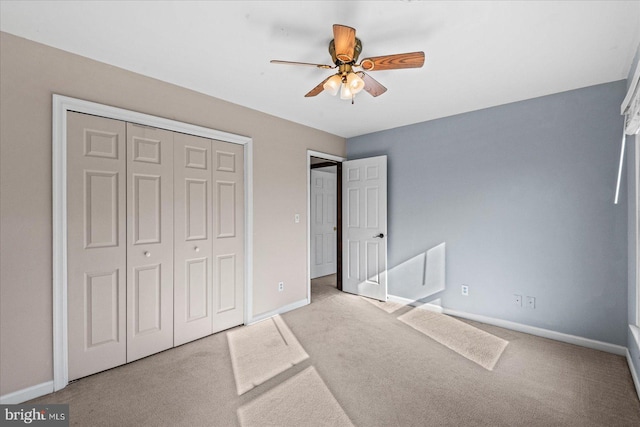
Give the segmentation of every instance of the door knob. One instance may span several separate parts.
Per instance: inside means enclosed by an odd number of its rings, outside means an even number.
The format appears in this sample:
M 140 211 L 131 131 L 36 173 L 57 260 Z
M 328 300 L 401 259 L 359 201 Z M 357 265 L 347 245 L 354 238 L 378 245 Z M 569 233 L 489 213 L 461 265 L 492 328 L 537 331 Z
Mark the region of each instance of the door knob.
M 148 251 L 145 251 L 144 253 L 145 257 L 150 257 L 151 255 L 152 254 Z
M 199 252 L 200 250 L 198 246 L 195 246 L 194 248 L 195 252 Z
M 384 238 L 384 234 L 383 233 L 379 233 L 378 235 L 373 236 L 373 238 Z

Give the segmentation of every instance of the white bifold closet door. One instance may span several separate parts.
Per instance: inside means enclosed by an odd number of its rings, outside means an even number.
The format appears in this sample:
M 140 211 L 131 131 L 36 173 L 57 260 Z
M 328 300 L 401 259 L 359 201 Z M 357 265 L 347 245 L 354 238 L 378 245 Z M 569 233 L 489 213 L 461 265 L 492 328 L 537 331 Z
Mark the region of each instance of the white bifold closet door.
M 173 347 L 173 279 L 174 251 L 173 232 L 174 227 L 173 212 L 173 132 L 127 123 L 127 235 L 127 362 Z
M 174 258 L 174 300 L 175 304 L 174 319 L 174 344 L 179 345 L 213 333 L 212 292 L 212 217 L 211 213 L 212 187 L 212 172 L 211 141 L 200 137 L 176 133 L 174 137 L 174 204 L 175 224 L 174 233 L 175 243 Z
M 213 170 L 213 254 L 214 258 L 213 275 L 214 290 L 213 297 L 213 333 L 242 324 L 244 320 L 244 247 L 245 232 L 244 227 L 244 150 L 241 145 L 212 140 Z
M 68 257 L 67 267 L 68 289 L 68 376 L 72 380 L 126 363 L 126 253 L 126 126 L 124 122 L 69 112 L 67 128 L 67 215 L 68 231 L 67 235 Z
M 244 317 L 244 146 L 84 114 L 69 112 L 67 118 L 67 163 L 68 369 L 70 381 L 117 366 L 243 323 Z
M 244 323 L 244 163 L 243 146 L 176 133 L 174 138 L 175 170 L 174 200 L 175 206 L 175 279 L 174 283 L 175 317 L 174 344 L 178 345 Z

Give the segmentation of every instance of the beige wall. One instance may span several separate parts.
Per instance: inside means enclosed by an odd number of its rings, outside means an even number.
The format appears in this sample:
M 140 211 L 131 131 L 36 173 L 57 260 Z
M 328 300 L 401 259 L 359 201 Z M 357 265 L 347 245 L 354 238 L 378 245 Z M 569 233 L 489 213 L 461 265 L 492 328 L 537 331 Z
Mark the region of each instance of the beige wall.
M 306 150 L 311 149 L 341 156 L 345 156 L 345 142 L 342 138 L 101 63 L 28 41 L 5 33 L 0 34 L 0 396 L 52 380 L 52 216 L 51 145 L 52 93 L 64 95 L 252 137 L 254 142 L 254 316 L 306 298 Z M 277 292 L 278 281 L 285 281 L 285 292 Z M 301 223 L 294 223 L 294 213 L 301 213 Z

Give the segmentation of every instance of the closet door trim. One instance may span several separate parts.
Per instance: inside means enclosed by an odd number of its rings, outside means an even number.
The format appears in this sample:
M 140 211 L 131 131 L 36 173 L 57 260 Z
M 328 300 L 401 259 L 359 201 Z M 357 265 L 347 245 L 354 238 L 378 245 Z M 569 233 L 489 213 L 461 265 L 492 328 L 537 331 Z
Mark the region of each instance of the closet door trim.
M 53 257 L 53 373 L 54 392 L 68 385 L 67 288 L 67 150 L 67 112 L 71 111 L 99 116 L 207 138 L 242 145 L 244 149 L 245 238 L 244 242 L 245 260 L 244 325 L 252 322 L 252 317 L 253 215 L 253 143 L 252 138 L 119 108 L 65 96 L 53 94 L 52 140 L 52 165 Z

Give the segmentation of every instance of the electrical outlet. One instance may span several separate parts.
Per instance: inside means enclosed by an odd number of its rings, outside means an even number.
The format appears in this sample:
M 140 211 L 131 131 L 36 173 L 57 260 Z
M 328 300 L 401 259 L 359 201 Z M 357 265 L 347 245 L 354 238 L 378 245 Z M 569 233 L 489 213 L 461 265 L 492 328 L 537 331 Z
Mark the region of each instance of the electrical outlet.
M 520 295 L 514 295 L 514 299 L 513 300 L 516 306 L 521 307 L 522 307 L 522 296 Z
M 279 282 L 278 287 L 278 291 L 281 292 L 284 290 L 284 284 L 283 282 Z
M 527 296 L 526 299 L 526 307 L 531 309 L 535 309 L 535 297 Z
M 462 285 L 461 288 L 461 294 L 464 296 L 468 296 L 469 294 L 469 289 L 468 285 Z

